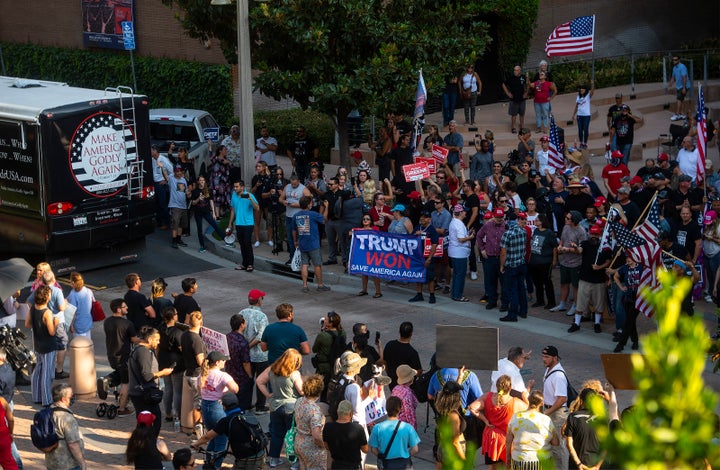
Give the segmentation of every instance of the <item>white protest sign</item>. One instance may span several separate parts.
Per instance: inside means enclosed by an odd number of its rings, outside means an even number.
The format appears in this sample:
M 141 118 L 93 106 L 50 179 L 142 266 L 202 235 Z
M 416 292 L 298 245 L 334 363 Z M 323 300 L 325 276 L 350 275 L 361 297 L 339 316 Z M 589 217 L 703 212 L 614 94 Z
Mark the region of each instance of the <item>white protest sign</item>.
M 205 343 L 208 353 L 214 350 L 219 351 L 224 355 L 229 356 L 229 350 L 226 335 L 211 329 L 202 326 L 200 332 L 203 342 Z

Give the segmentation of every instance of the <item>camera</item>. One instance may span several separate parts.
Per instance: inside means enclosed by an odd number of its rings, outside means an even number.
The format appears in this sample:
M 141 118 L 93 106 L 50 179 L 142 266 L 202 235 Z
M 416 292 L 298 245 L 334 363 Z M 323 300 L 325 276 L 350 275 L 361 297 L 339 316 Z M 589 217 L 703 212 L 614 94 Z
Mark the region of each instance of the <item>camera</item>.
M 276 214 L 282 212 L 284 207 L 280 204 L 280 193 L 284 188 L 282 179 L 278 179 L 270 188 L 275 190 L 271 192 L 269 199 L 270 202 L 269 207 L 270 212 Z

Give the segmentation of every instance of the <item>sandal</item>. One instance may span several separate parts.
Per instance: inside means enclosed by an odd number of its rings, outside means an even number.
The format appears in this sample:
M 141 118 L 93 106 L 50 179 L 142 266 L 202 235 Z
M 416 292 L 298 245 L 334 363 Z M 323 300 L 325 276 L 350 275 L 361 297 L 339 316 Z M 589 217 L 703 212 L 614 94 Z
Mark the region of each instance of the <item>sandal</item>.
M 470 300 L 471 299 L 464 297 L 460 297 L 462 298 L 452 298 L 453 301 L 464 302 L 469 302 Z
M 244 270 L 242 271 L 246 270 L 246 267 L 238 265 L 238 266 L 235 267 L 235 270 Z
M 366 291 L 361 291 L 356 295 L 359 296 L 367 296 L 368 294 L 368 292 Z
M 247 265 L 246 271 L 248 272 L 252 272 L 254 269 L 252 265 L 248 266 Z
M 381 293 L 377 293 L 373 295 L 373 298 L 381 298 L 382 296 L 382 294 Z

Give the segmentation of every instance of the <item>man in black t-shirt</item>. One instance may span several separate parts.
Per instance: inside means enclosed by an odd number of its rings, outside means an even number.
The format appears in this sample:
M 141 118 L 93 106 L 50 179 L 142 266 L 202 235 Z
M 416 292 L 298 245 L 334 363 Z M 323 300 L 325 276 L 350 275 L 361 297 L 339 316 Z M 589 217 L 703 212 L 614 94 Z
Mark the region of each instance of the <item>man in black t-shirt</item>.
M 680 222 L 677 227 L 676 236 L 676 243 L 686 249 L 690 256 L 693 264 L 697 263 L 698 258 L 701 252 L 702 246 L 702 236 L 700 228 L 694 219 L 691 209 L 687 206 L 683 206 L 680 211 Z
M 193 296 L 198 290 L 196 279 L 192 278 L 184 278 L 181 283 L 183 293 L 179 295 L 175 298 L 174 305 L 178 315 L 178 320 L 188 325 L 190 314 L 195 311 L 201 311 L 200 307 Z
M 666 231 L 661 231 L 658 235 L 658 243 L 662 250 L 660 258 L 664 266 L 667 270 L 671 270 L 675 260 L 677 259 L 686 261 L 687 263 L 691 263 L 691 257 L 688 251 L 682 246 L 675 242 L 672 235 Z
M 133 324 L 138 332 L 142 326 L 149 325 L 155 320 L 156 314 L 149 299 L 143 294 L 139 292 L 142 284 L 140 276 L 135 273 L 131 273 L 125 276 L 125 282 L 129 290 L 125 294 L 124 299 L 128 308 L 127 317 Z
M 324 265 L 328 265 L 337 264 L 337 257 L 340 252 L 339 247 L 342 236 L 342 229 L 343 223 L 340 218 L 344 202 L 349 196 L 349 192 L 340 188 L 338 178 L 333 177 L 328 180 L 327 186 L 328 190 L 321 196 L 320 214 L 326 214 L 325 232 L 328 242 L 328 258 Z
M 199 385 L 199 379 L 201 371 L 201 367 L 206 356 L 206 347 L 199 334 L 203 323 L 201 311 L 191 312 L 188 324 L 190 328 L 181 335 L 181 349 L 183 357 L 183 361 L 186 369 L 184 378 L 193 392 L 193 402 L 194 406 L 193 413 L 194 423 L 199 423 L 201 420 L 201 399 Z
M 334 422 L 326 422 L 323 431 L 323 442 L 325 442 L 332 456 L 332 463 L 331 470 L 357 470 L 360 466 L 362 462 L 361 452 L 368 453 L 368 443 L 364 428 L 359 424 L 352 421 L 353 411 L 353 406 L 348 400 L 342 400 L 338 405 L 338 419 Z
M 528 96 L 528 89 L 526 77 L 522 74 L 522 70 L 520 66 L 516 65 L 513 70 L 513 75 L 507 78 L 502 85 L 503 91 L 510 100 L 508 108 L 508 113 L 511 117 L 511 132 L 514 133 L 517 131 L 516 124 L 516 116 L 519 116 L 519 127 L 523 129 L 526 103 Z
M 409 344 L 414 330 L 412 322 L 404 322 L 400 324 L 399 333 L 399 339 L 388 342 L 383 351 L 383 358 L 387 363 L 386 367 L 387 375 L 391 378 L 390 389 L 394 388 L 397 383 L 397 377 L 396 370 L 399 365 L 406 364 L 416 370 L 418 376 L 422 374 L 422 368 L 418 352 Z
M 606 277 L 605 269 L 611 264 L 612 250 L 604 250 L 599 253 L 600 245 L 600 236 L 603 230 L 599 225 L 592 225 L 589 230 L 590 238 L 581 242 L 579 246 L 579 251 L 582 256 L 582 262 L 580 268 L 575 317 L 572 325 L 567 331 L 571 333 L 579 330 L 582 317 L 592 304 L 595 313 L 594 332 L 601 333 L 601 321 L 602 313 L 605 309 L 606 289 Z
M 134 325 L 125 316 L 128 310 L 127 302 L 123 299 L 119 298 L 110 302 L 110 308 L 112 315 L 104 320 L 103 329 L 105 334 L 106 348 L 109 365 L 114 370 L 111 374 L 97 379 L 97 392 L 100 399 L 105 401 L 109 387 L 120 385 L 118 415 L 123 416 L 133 413 L 127 408 L 129 375 L 128 370 L 128 361 L 131 343 L 139 343 Z
M 298 126 L 297 130 L 296 139 L 293 143 L 287 150 L 287 155 L 290 160 L 300 181 L 304 183 L 309 174 L 309 163 L 312 161 L 317 161 L 319 151 L 318 146 L 315 141 L 308 137 L 306 129 L 302 126 Z
M 465 222 L 468 232 L 473 231 L 477 233 L 480 227 L 482 219 L 480 212 L 480 202 L 478 197 L 475 193 L 475 181 L 468 179 L 463 182 L 460 194 L 467 212 Z M 477 280 L 477 257 L 475 253 L 476 240 L 473 236 L 470 241 L 471 245 L 471 249 L 469 259 L 469 267 L 470 275 L 472 280 Z

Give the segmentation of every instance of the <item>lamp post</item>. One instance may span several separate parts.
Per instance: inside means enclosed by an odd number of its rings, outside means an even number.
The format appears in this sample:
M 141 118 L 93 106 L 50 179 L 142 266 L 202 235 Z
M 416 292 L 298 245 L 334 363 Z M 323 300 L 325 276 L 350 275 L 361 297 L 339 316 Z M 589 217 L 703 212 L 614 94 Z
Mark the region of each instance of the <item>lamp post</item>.
M 248 0 L 236 0 L 237 46 L 237 59 L 238 81 L 237 104 L 241 140 L 243 152 L 242 159 L 242 176 L 248 186 L 254 173 L 254 151 L 255 147 L 253 115 L 252 88 L 249 20 Z M 211 5 L 231 5 L 233 0 L 211 0 Z

